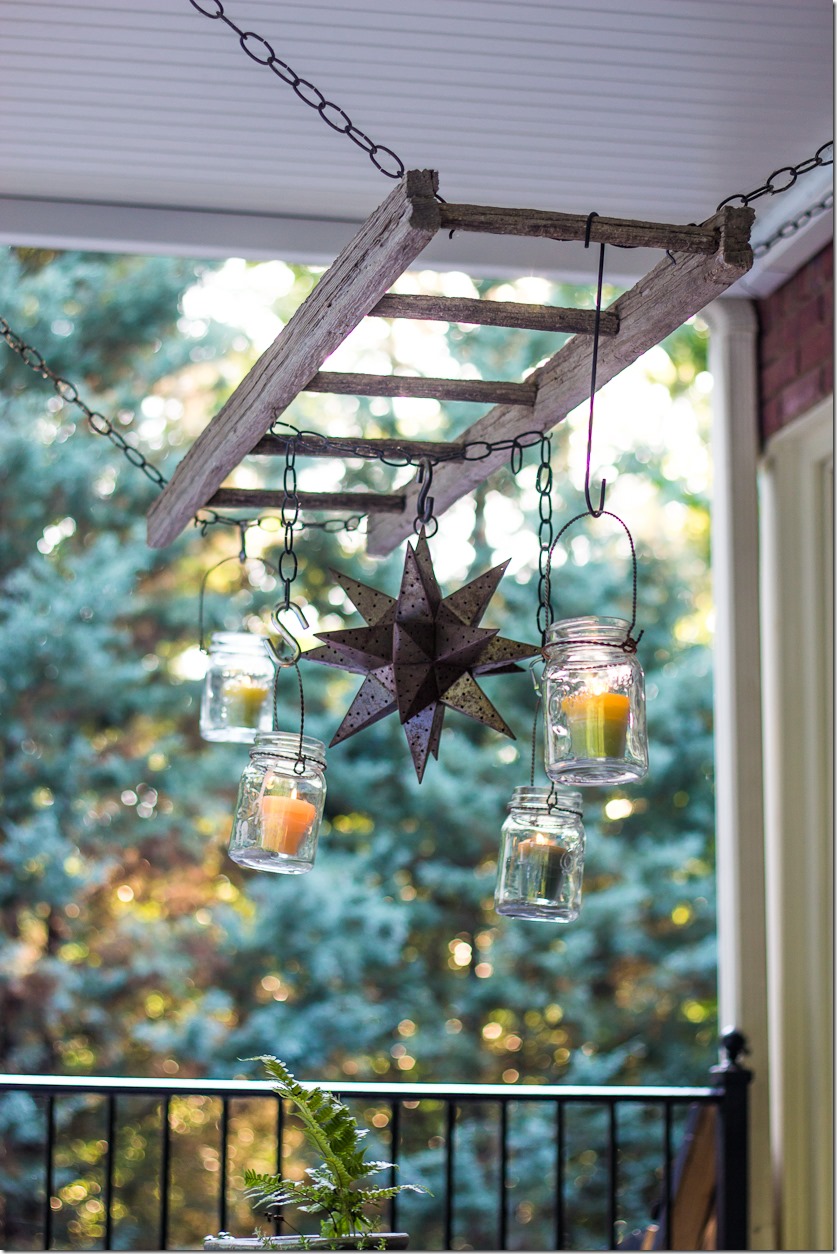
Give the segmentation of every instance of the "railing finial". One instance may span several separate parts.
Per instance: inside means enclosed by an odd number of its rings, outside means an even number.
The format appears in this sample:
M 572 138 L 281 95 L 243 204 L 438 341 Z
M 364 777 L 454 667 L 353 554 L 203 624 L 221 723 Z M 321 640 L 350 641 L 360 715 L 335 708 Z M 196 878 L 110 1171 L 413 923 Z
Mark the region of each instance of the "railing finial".
M 746 1037 L 738 1029 L 730 1027 L 724 1030 L 719 1041 L 725 1054 L 724 1065 L 731 1068 L 740 1067 L 739 1059 L 740 1055 L 749 1053 Z

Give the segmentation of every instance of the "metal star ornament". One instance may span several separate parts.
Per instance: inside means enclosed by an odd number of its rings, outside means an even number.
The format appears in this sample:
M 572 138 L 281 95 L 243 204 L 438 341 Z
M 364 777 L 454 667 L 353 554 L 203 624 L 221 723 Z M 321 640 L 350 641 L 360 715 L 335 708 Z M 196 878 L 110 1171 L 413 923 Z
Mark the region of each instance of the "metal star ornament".
M 500 564 L 444 598 L 434 573 L 424 528 L 412 549 L 408 544 L 399 595 L 396 599 L 340 573 L 332 572 L 365 621 L 366 626 L 317 634 L 324 644 L 305 653 L 305 659 L 366 676 L 330 745 L 335 745 L 397 710 L 404 729 L 417 775 L 421 782 L 430 753 L 437 758 L 445 708 L 456 710 L 513 738 L 513 733 L 474 680 L 476 675 L 518 671 L 516 663 L 538 654 L 537 647 L 500 637 L 496 630 L 478 626 L 509 562 Z

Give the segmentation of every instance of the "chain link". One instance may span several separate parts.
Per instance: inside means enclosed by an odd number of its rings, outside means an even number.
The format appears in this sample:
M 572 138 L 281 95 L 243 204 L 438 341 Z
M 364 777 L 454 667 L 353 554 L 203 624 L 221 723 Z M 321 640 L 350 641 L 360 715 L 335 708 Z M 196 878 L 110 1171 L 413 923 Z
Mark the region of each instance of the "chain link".
M 552 621 L 552 610 L 550 594 L 549 573 L 550 555 L 554 539 L 552 494 L 553 474 L 551 463 L 551 438 L 547 433 L 541 437 L 540 448 L 540 460 L 536 480 L 536 489 L 538 493 L 539 524 L 538 531 L 539 554 L 538 559 L 538 606 L 536 622 L 544 645 L 548 628 Z
M 396 180 L 401 179 L 405 172 L 405 164 L 391 148 L 377 144 L 367 135 L 354 125 L 345 111 L 332 101 L 328 100 L 316 85 L 298 75 L 294 69 L 277 57 L 270 43 L 260 35 L 252 31 L 243 31 L 226 13 L 222 0 L 211 0 L 211 4 L 190 0 L 193 7 L 204 16 L 212 20 L 220 20 L 238 36 L 241 48 L 248 57 L 259 65 L 266 67 L 284 83 L 292 89 L 300 101 L 316 111 L 327 126 L 348 138 L 367 155 L 374 166 L 386 177 Z
M 165 487 L 167 481 L 158 468 L 151 463 L 139 449 L 129 443 L 105 416 L 89 407 L 81 398 L 75 385 L 58 374 L 49 367 L 41 353 L 27 344 L 13 331 L 5 318 L 0 314 L 0 336 L 28 367 L 45 379 L 51 382 L 56 394 L 66 403 L 74 406 L 82 412 L 91 430 L 96 434 L 106 437 L 127 459 L 131 464 L 141 470 L 146 477 L 159 488 Z
M 794 218 L 785 222 L 769 237 L 753 246 L 753 256 L 757 259 L 763 256 L 781 241 L 791 237 L 804 227 L 815 217 L 822 213 L 832 210 L 834 205 L 834 199 L 833 192 L 829 192 L 820 201 L 804 210 Z
M 405 453 L 401 455 L 389 456 L 367 446 L 353 444 L 350 439 L 330 437 L 311 430 L 300 429 L 286 422 L 277 420 L 270 426 L 270 433 L 283 442 L 298 440 L 317 444 L 323 455 L 333 450 L 336 457 L 375 461 L 395 468 L 418 467 L 423 463 L 428 463 L 434 467 L 443 463 L 455 461 L 482 461 L 499 452 L 509 452 L 512 471 L 517 474 L 522 463 L 523 450 L 539 443 L 545 434 L 540 430 L 529 431 L 493 442 L 481 440 L 453 443 L 447 450 L 430 455 L 423 453 Z M 278 427 L 284 427 L 287 431 L 279 431 Z
M 728 205 L 738 202 L 738 207 L 745 207 L 765 195 L 773 195 L 789 190 L 796 182 L 799 176 L 821 166 L 833 165 L 833 141 L 828 141 L 819 148 L 814 156 L 792 167 L 782 167 L 772 172 L 765 182 L 751 192 L 734 194 L 721 201 L 717 208 L 716 213 Z M 826 155 L 830 149 L 832 155 Z
M 278 569 L 284 590 L 283 609 L 288 610 L 291 605 L 291 587 L 298 574 L 298 559 L 294 549 L 294 529 L 299 520 L 300 506 L 297 489 L 296 456 L 296 440 L 289 440 L 286 446 L 285 466 L 283 478 L 283 499 L 281 509 L 281 520 L 284 531 L 284 550 L 280 557 Z

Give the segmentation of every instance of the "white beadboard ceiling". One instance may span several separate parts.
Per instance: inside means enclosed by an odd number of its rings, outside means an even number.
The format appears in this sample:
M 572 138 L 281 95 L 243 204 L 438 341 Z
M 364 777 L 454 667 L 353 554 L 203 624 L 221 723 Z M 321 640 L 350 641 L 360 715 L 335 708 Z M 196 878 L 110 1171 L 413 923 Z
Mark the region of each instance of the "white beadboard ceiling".
M 240 27 L 263 34 L 280 57 L 342 107 L 370 138 L 397 151 L 407 167 L 438 168 L 445 199 L 682 222 L 702 220 L 724 196 L 753 189 L 775 168 L 801 162 L 833 135 L 833 8 L 827 0 L 224 0 L 225 11 Z M 184 0 L 0 0 L 0 241 L 329 261 L 391 186 L 358 148 L 323 124 L 277 77 L 245 56 L 229 27 L 203 16 Z M 591 261 L 575 246 L 460 235 L 437 238 L 425 255 L 435 263 L 499 273 L 532 269 L 573 278 L 590 275 Z M 819 198 L 830 182 L 831 168 L 803 177 L 791 193 L 759 201 L 756 240 Z M 649 267 L 650 255 L 620 253 L 608 277 L 631 279 Z M 830 234 L 830 215 L 823 214 L 807 232 L 809 253 Z M 779 248 L 761 268 L 769 288 L 783 265 Z M 795 264 L 801 240 L 785 246 Z

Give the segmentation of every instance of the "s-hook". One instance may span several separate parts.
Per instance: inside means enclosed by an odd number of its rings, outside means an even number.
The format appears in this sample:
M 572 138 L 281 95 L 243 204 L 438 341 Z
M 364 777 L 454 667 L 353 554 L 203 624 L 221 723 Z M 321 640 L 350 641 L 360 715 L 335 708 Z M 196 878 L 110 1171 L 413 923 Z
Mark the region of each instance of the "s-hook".
M 301 654 L 301 648 L 298 641 L 289 629 L 282 624 L 279 615 L 289 610 L 293 613 L 303 630 L 308 629 L 309 624 L 300 606 L 291 601 L 286 605 L 277 605 L 273 610 L 269 618 L 281 645 L 268 636 L 267 641 L 267 647 L 274 663 L 279 668 L 296 666 Z M 290 650 L 289 654 L 284 650 Z
M 414 523 L 414 529 L 417 533 L 423 528 L 428 528 L 430 524 L 435 522 L 433 511 L 434 507 L 434 498 L 429 495 L 431 490 L 433 471 L 433 463 L 429 457 L 423 457 L 419 461 L 416 481 L 421 485 L 418 494 L 416 504 L 416 517 Z M 430 534 L 435 534 L 436 526 Z

